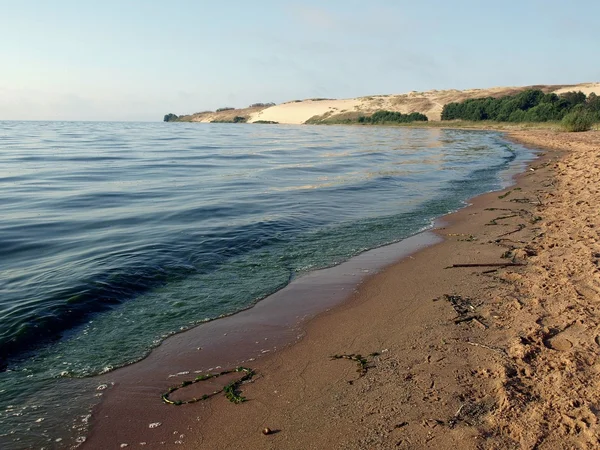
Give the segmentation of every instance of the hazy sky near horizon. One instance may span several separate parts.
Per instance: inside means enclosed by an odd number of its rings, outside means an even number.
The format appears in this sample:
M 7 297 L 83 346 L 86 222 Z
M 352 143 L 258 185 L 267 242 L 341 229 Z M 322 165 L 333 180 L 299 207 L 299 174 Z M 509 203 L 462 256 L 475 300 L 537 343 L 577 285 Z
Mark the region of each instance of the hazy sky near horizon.
M 347 0 L 315 1 L 277 1 L 129 0 L 0 0 L 0 120 L 125 120 L 160 121 L 165 113 L 185 114 L 226 106 L 243 107 L 256 102 L 279 102 L 315 97 L 345 98 L 373 94 L 401 93 L 416 90 L 543 84 L 562 84 L 599 81 L 600 3 L 596 0 L 530 0 L 490 2 L 470 0 L 440 1 Z

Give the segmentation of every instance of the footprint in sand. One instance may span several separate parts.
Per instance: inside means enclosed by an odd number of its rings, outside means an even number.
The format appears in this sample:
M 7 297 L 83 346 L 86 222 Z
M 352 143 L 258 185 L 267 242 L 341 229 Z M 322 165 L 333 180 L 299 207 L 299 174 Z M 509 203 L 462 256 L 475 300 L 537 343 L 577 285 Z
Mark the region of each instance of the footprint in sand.
M 567 351 L 573 347 L 573 343 L 569 340 L 559 334 L 548 339 L 544 340 L 544 345 L 548 348 L 559 351 Z
M 577 294 L 589 301 L 596 301 L 600 300 L 600 295 L 597 288 L 585 283 L 579 282 L 574 284 L 575 289 Z

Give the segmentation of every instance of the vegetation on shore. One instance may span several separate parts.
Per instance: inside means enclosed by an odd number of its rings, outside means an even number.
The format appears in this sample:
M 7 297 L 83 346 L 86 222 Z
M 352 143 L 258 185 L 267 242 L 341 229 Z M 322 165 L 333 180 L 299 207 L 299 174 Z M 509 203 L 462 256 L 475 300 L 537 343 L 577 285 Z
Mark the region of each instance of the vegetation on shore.
M 428 122 L 427 116 L 421 113 L 415 112 L 408 114 L 404 114 L 397 112 L 384 110 L 380 110 L 370 115 L 366 115 L 355 113 L 335 115 L 331 118 L 331 113 L 327 113 L 321 116 L 315 116 L 309 119 L 305 124 L 358 124 L 369 125 L 407 124 L 414 122 Z
M 246 108 L 236 108 L 228 106 L 218 108 L 214 111 L 208 110 L 185 115 L 178 115 L 171 113 L 165 115 L 163 120 L 166 122 L 194 122 L 231 123 L 246 123 L 252 114 L 276 105 L 274 102 L 260 102 L 251 104 Z
M 269 103 L 254 103 L 249 106 L 249 108 L 266 108 L 274 106 L 276 106 L 276 104 L 272 102 L 267 102 Z
M 565 115 L 561 122 L 565 130 L 571 132 L 578 132 L 587 131 L 591 129 L 594 123 L 600 121 L 600 114 L 595 115 L 587 111 L 574 111 Z
M 483 90 L 458 91 L 453 90 L 401 95 L 394 99 L 380 100 L 391 96 L 372 97 L 360 98 L 361 102 L 350 109 L 339 104 L 325 105 L 314 110 L 318 114 L 306 119 L 307 115 L 302 118 L 304 124 L 322 124 L 409 126 L 445 128 L 512 129 L 533 128 L 572 131 L 583 131 L 600 128 L 600 97 L 593 92 L 597 84 L 581 85 L 583 89 L 593 88 L 588 97 L 583 91 L 575 91 L 579 85 L 534 86 L 519 88 L 498 88 Z M 216 110 L 178 116 L 171 113 L 164 116 L 166 122 L 256 123 L 261 124 L 276 124 L 275 120 L 253 120 L 262 117 L 257 113 L 277 105 L 273 103 L 254 103 L 245 108 L 222 107 Z M 280 117 L 278 112 L 264 116 L 285 122 L 288 111 L 282 111 Z M 305 100 L 293 100 L 287 103 L 328 101 L 325 97 Z M 552 92 L 562 92 L 568 89 L 574 90 L 559 94 Z M 415 112 L 402 113 L 398 110 Z
M 163 120 L 164 122 L 168 122 L 177 121 L 179 118 L 180 117 L 172 113 L 170 113 L 165 115 Z
M 422 122 L 428 122 L 428 117 L 420 112 L 415 112 L 408 114 L 404 114 L 397 112 L 383 110 L 379 110 L 370 116 L 359 116 L 357 120 L 358 123 L 371 124 L 401 123 Z
M 455 120 L 508 122 L 512 123 L 531 122 L 543 122 L 562 121 L 563 127 L 568 131 L 585 131 L 591 129 L 594 122 L 600 122 L 600 97 L 593 93 L 587 96 L 582 92 L 569 92 L 559 95 L 552 93 L 546 94 L 540 90 L 530 89 L 519 93 L 498 98 L 492 97 L 470 99 L 460 102 L 454 102 L 444 105 L 441 117 L 442 121 Z
M 240 116 L 234 116 L 233 118 L 229 119 L 219 119 L 213 120 L 209 123 L 246 123 L 248 119 L 248 117 Z

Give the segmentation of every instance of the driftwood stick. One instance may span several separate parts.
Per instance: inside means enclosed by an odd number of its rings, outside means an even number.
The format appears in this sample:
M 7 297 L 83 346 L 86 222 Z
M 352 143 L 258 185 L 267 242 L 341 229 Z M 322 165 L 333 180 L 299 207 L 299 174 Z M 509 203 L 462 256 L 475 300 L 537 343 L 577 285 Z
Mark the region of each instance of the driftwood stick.
M 499 238 L 513 234 L 518 232 L 524 229 L 525 227 L 525 225 L 521 224 L 519 224 L 517 228 L 517 229 L 514 230 L 500 235 L 497 237 Z
M 505 350 L 500 348 L 496 348 L 482 344 L 470 341 L 466 341 L 466 345 L 467 344 L 474 346 L 485 348 L 500 354 L 505 357 L 507 357 L 508 356 Z
M 455 268 L 476 267 L 498 267 L 521 266 L 526 266 L 522 263 L 504 262 L 506 263 L 470 263 L 454 264 L 445 268 Z
M 470 322 L 472 321 L 476 323 L 485 329 L 486 329 L 490 328 L 483 322 L 481 320 L 478 316 L 467 316 L 463 317 L 459 317 L 455 319 L 454 318 L 454 323 L 457 324 L 465 322 Z
M 509 241 L 515 243 L 519 243 L 523 244 L 526 242 L 521 240 L 516 241 L 508 238 L 500 238 L 493 241 L 496 243 L 500 243 L 502 241 Z
M 459 317 L 455 319 L 454 318 L 454 323 L 457 324 L 474 320 L 476 318 L 473 316 L 467 316 L 465 317 Z
M 473 320 L 475 322 L 479 325 L 484 329 L 488 329 L 489 327 L 477 317 L 474 317 Z

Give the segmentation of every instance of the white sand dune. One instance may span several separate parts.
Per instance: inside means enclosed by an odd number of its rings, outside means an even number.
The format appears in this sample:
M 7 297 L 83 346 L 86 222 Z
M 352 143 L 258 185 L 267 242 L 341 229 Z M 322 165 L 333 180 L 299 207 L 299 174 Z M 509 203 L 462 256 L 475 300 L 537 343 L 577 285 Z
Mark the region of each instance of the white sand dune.
M 356 111 L 361 105 L 360 99 L 346 99 L 344 100 L 306 100 L 298 102 L 290 102 L 267 108 L 251 115 L 248 122 L 255 122 L 261 120 L 290 124 L 302 124 L 314 116 L 330 113 L 338 114 L 343 112 Z
M 582 84 L 576 85 L 576 89 L 570 88 L 564 88 L 554 91 L 554 93 L 559 94 L 574 90 L 583 92 L 584 94 L 588 95 L 591 93 L 595 93 L 596 95 L 600 95 L 600 83 L 586 83 Z

